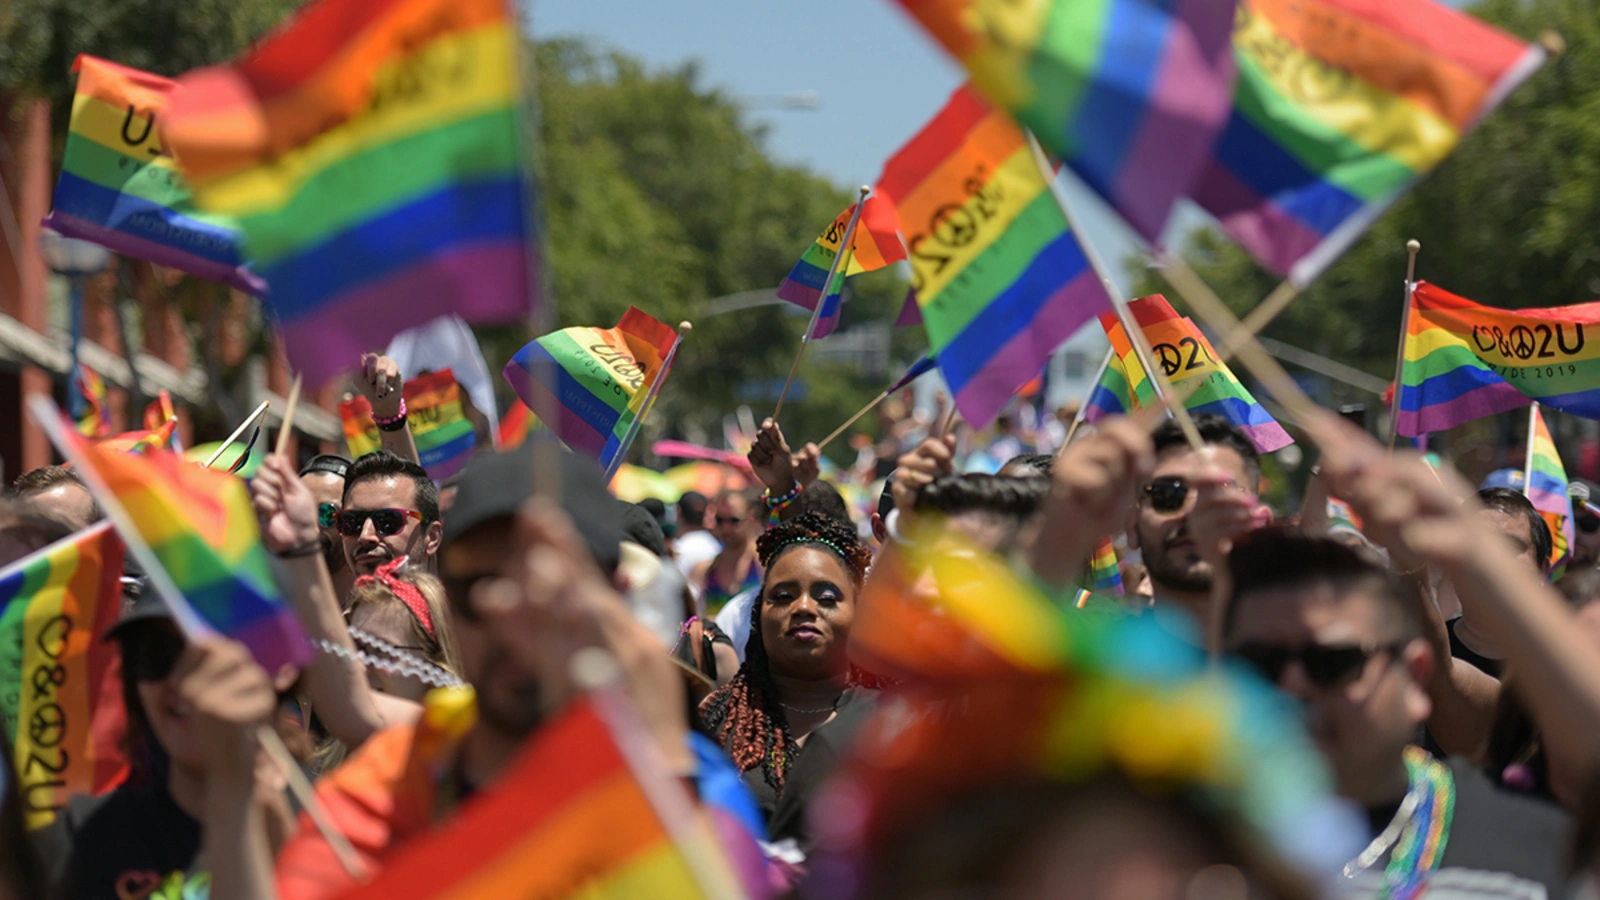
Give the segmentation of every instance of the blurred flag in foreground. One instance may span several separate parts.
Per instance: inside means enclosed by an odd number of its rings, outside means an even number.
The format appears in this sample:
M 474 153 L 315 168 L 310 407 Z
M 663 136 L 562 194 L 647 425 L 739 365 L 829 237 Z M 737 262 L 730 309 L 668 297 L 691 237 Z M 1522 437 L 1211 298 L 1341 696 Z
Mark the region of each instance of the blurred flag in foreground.
M 29 830 L 49 825 L 71 796 L 100 794 L 119 783 L 127 765 L 120 745 L 125 732 L 118 645 L 103 638 L 121 614 L 123 544 L 106 521 L 50 545 L 0 570 L 0 713 L 6 743 L 15 766 L 16 792 Z
M 663 375 L 679 337 L 674 329 L 631 306 L 615 328 L 580 326 L 563 329 L 530 342 L 507 363 L 503 373 L 525 405 L 533 410 L 554 409 L 559 413 L 553 423 L 546 423 L 570 449 L 596 460 L 605 469 L 621 453 L 634 421 L 642 412 L 652 384 Z
M 110 434 L 111 422 L 107 387 L 99 372 L 80 362 L 73 385 L 85 402 L 84 411 L 75 423 L 76 431 L 85 437 L 104 438 Z
M 1085 322 L 1109 306 L 1109 300 L 1070 228 L 1024 135 L 1009 116 L 990 107 L 969 85 L 958 89 L 931 122 L 887 162 L 877 190 L 895 206 L 910 257 L 915 293 L 935 356 L 960 412 L 974 428 L 987 427 L 1018 389 L 1036 376 L 1053 351 Z
M 519 76 L 515 48 L 519 33 L 506 0 L 318 0 L 307 5 L 234 64 L 197 70 L 180 78 L 161 128 L 162 140 L 178 159 L 202 208 L 238 219 L 254 269 L 267 282 L 292 365 L 314 386 L 399 332 L 452 311 L 471 321 L 507 321 L 527 314 L 538 261 L 531 258 L 530 189 L 522 166 Z

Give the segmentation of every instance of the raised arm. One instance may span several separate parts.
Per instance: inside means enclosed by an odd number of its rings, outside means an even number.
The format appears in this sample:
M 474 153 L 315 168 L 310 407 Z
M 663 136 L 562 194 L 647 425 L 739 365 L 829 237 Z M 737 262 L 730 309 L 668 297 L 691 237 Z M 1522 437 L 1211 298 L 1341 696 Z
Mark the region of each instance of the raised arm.
M 403 378 L 398 366 L 393 360 L 380 354 L 370 353 L 362 355 L 361 371 L 355 378 L 356 383 L 371 405 L 374 419 L 378 424 L 382 448 L 402 458 L 420 464 L 420 459 L 408 421 L 401 417 L 403 402 Z M 399 420 L 386 426 L 385 421 Z

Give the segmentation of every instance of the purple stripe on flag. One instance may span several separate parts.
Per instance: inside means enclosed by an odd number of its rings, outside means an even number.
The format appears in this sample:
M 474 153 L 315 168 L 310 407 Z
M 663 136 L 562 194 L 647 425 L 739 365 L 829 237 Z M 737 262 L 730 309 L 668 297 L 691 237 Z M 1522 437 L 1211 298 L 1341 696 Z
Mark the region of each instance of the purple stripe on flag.
M 1565 514 L 1567 510 L 1568 496 L 1563 493 L 1559 494 L 1548 490 L 1535 487 L 1530 487 L 1527 494 L 1529 500 L 1536 509 L 1548 512 Z
M 894 324 L 895 327 L 903 327 L 923 324 L 923 319 L 920 307 L 917 301 L 915 291 L 909 291 Z
M 536 275 L 536 266 L 528 266 L 526 244 L 520 239 L 462 248 L 445 256 L 432 258 L 341 294 L 317 310 L 283 324 L 284 341 L 292 366 L 303 374 L 309 385 L 320 385 L 330 377 L 357 364 L 362 353 L 384 347 L 396 333 L 452 311 L 468 321 L 508 321 L 526 313 L 529 307 L 528 280 Z
M 562 402 L 545 384 L 519 365 L 515 359 L 506 365 L 503 374 L 512 385 L 519 398 L 538 416 L 541 410 L 555 409 L 557 414 L 554 432 L 571 450 L 600 461 L 612 435 L 598 429 L 575 410 Z M 548 362 L 557 378 L 564 376 L 569 377 L 557 362 Z
M 1287 273 L 1294 263 L 1310 253 L 1324 238 L 1269 199 L 1263 198 L 1221 165 L 1213 164 L 1195 186 L 1193 198 L 1199 205 L 1216 216 L 1230 235 L 1261 262 L 1280 274 Z
M 258 296 L 264 295 L 267 286 L 260 278 L 242 267 L 229 267 L 184 251 L 174 246 L 153 241 L 57 211 L 44 218 L 42 224 L 65 236 L 93 242 L 122 255 L 181 270 L 205 279 L 227 284 Z
M 1060 287 L 1043 305 L 1026 328 L 1021 329 L 992 355 L 982 369 L 973 373 L 953 400 L 964 418 L 976 428 L 987 427 L 1006 405 L 1018 388 L 1037 376 L 1044 363 L 1055 350 L 1083 324 L 1101 313 L 1107 305 L 1105 290 L 1091 269 L 1086 269 L 1077 277 Z
M 1231 18 L 1203 14 L 1214 5 L 1214 0 L 1179 0 L 1176 18 L 1190 27 L 1174 29 L 1151 96 L 1148 114 L 1126 152 L 1114 189 L 1122 215 L 1151 243 L 1158 241 L 1175 197 L 1187 194 L 1206 165 L 1214 138 L 1227 123 L 1232 104 L 1233 66 L 1231 48 Z M 1162 114 L 1162 110 L 1181 110 L 1183 115 Z M 1215 75 L 1219 69 L 1226 74 L 1221 80 Z M 1221 68 L 1211 62 L 1222 59 Z
M 1397 417 L 1397 433 L 1409 437 L 1448 430 L 1468 421 L 1525 407 L 1532 401 L 1509 383 L 1502 382 L 1478 387 L 1447 402 L 1431 404 L 1416 411 L 1401 409 Z
M 272 673 L 284 665 L 303 666 L 311 657 L 311 650 L 293 610 L 285 606 L 278 606 L 270 616 L 262 617 L 231 631 L 227 636 L 244 644 L 263 668 Z

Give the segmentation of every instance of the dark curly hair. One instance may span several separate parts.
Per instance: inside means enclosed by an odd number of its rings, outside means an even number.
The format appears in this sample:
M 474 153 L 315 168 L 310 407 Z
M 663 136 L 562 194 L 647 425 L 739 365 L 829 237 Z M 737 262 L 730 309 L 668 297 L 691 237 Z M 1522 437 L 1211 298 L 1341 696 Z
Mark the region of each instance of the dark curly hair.
M 752 625 L 744 662 L 730 682 L 706 697 L 699 708 L 706 730 L 726 747 L 741 773 L 761 766 L 765 780 L 781 797 L 785 776 L 799 749 L 780 703 L 761 636 L 760 617 L 766 585 L 764 576 L 761 592 L 751 609 Z M 824 549 L 844 563 L 857 590 L 862 586 L 872 555 L 852 526 L 815 512 L 806 512 L 765 531 L 757 540 L 757 551 L 765 573 L 769 576 L 777 560 L 798 545 Z M 878 686 L 873 677 L 852 668 L 849 681 L 850 685 Z

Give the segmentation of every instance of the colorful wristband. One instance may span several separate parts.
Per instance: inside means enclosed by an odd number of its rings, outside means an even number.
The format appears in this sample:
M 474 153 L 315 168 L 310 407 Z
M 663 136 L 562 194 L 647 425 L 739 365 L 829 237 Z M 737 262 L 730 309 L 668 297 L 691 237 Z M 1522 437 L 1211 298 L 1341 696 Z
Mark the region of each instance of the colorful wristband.
M 392 417 L 381 417 L 374 414 L 372 418 L 374 422 L 381 430 L 390 431 L 398 431 L 405 424 L 407 417 L 407 407 L 403 397 L 400 402 L 398 413 Z

